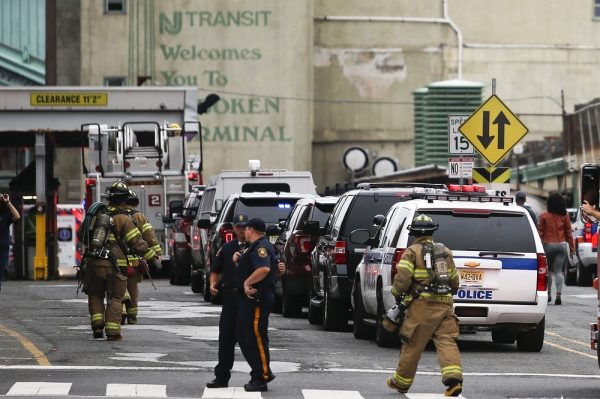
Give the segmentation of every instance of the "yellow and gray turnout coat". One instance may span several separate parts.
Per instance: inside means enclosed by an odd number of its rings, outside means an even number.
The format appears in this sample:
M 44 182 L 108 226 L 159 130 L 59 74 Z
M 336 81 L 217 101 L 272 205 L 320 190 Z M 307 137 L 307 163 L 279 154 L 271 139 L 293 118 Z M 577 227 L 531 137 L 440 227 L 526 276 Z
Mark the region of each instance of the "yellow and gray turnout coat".
M 433 338 L 436 348 L 443 382 L 447 385 L 457 381 L 462 382 L 462 370 L 460 356 L 456 342 L 459 334 L 458 320 L 453 311 L 453 304 L 452 295 L 457 292 L 459 285 L 459 279 L 451 252 L 447 247 L 447 261 L 451 293 L 441 295 L 425 290 L 431 282 L 431 276 L 425 263 L 424 244 L 433 244 L 432 236 L 421 236 L 406 250 L 397 266 L 397 273 L 394 279 L 391 293 L 395 295 L 419 293 L 408 308 L 405 319 L 399 331 L 403 344 L 399 362 L 393 378 L 395 386 L 407 390 L 412 385 L 420 357 L 428 342 Z

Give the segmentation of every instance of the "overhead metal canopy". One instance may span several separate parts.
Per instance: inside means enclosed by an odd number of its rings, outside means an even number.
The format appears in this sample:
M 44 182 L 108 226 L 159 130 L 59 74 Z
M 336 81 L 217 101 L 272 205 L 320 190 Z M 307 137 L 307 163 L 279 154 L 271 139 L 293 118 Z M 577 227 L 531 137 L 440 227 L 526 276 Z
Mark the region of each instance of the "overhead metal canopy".
M 2 136 L 0 146 L 7 147 L 14 146 L 16 139 L 21 146 L 25 142 L 34 145 L 34 135 L 11 137 L 1 133 L 53 131 L 57 146 L 78 146 L 82 143 L 80 136 L 72 132 L 79 132 L 82 124 L 93 123 L 112 125 L 130 121 L 176 122 L 182 126 L 186 124 L 185 129 L 190 133 L 198 133 L 197 116 L 197 89 L 192 87 L 14 87 L 0 88 L 0 132 Z

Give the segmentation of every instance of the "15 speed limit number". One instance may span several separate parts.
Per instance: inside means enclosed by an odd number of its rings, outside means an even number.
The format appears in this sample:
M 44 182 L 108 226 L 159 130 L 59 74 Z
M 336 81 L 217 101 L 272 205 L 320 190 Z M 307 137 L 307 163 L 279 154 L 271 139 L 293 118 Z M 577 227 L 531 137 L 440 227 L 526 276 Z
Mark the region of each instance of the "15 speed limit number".
M 449 146 L 448 154 L 455 155 L 461 154 L 466 155 L 470 155 L 474 154 L 474 149 L 470 142 L 460 133 L 459 128 L 464 121 L 468 119 L 470 115 L 449 115 L 448 118 Z

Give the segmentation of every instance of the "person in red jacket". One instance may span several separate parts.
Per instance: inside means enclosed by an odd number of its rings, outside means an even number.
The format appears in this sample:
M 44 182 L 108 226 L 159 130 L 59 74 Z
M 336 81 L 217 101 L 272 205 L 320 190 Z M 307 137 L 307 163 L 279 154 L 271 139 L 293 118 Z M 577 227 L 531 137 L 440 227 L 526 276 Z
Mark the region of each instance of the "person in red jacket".
M 547 200 L 547 211 L 541 214 L 538 227 L 539 234 L 543 242 L 545 252 L 547 257 L 549 270 L 548 277 L 548 302 L 551 302 L 552 278 L 554 274 L 556 289 L 555 305 L 562 305 L 561 293 L 564 277 L 564 267 L 568 259 L 569 254 L 575 254 L 575 249 L 571 224 L 566 205 L 566 200 L 561 194 L 556 192 L 551 194 Z

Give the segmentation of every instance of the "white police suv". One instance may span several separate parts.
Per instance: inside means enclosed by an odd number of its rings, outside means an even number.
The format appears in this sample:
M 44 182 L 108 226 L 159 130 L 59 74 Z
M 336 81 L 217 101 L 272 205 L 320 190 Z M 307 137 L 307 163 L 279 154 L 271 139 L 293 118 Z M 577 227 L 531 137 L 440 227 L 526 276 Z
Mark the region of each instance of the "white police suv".
M 379 346 L 391 346 L 398 340 L 380 326 L 385 310 L 396 302 L 390 291 L 397 264 L 406 248 L 411 245 L 414 238 L 408 235 L 407 227 L 418 213 L 430 216 L 439 228 L 434 234 L 434 240 L 442 243 L 452 250 L 460 279 L 460 289 L 454 297 L 454 307 L 462 331 L 491 330 L 494 343 L 513 344 L 516 340 L 519 351 L 540 351 L 543 345 L 547 302 L 547 264 L 541 240 L 527 211 L 513 203 L 513 198 L 488 196 L 482 186 L 450 186 L 448 192 L 406 194 L 406 200 L 393 205 L 385 217 L 375 217 L 373 222 L 382 224 L 375 236 L 367 239 L 363 230 L 354 230 L 351 239 L 368 241 L 369 247 L 356 270 L 352 298 L 355 338 L 367 338 L 375 326 L 375 338 Z

